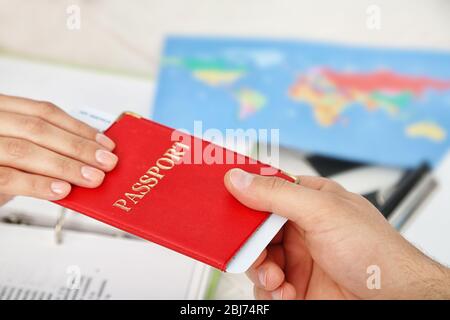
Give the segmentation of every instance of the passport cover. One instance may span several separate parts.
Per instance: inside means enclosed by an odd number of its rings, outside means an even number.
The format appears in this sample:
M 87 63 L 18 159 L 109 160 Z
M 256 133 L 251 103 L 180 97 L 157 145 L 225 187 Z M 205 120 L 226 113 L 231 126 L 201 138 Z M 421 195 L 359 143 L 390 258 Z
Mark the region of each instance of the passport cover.
M 228 263 L 249 238 L 268 217 L 269 213 L 252 210 L 239 203 L 225 188 L 223 180 L 225 174 L 229 169 L 238 167 L 247 171 L 260 174 L 260 169 L 268 166 L 254 160 L 249 164 L 249 158 L 200 139 L 140 117 L 125 113 L 104 133 L 116 142 L 115 152 L 119 158 L 119 163 L 113 171 L 107 174 L 104 182 L 99 188 L 91 189 L 74 186 L 69 196 L 62 200 L 55 202 L 63 206 L 91 217 L 137 236 L 171 249 L 224 271 Z M 214 150 L 215 159 L 223 158 L 222 164 L 194 161 L 198 150 L 209 150 Z M 246 161 L 242 164 L 227 164 L 225 160 L 240 157 Z M 274 174 L 287 179 L 291 178 L 275 169 Z

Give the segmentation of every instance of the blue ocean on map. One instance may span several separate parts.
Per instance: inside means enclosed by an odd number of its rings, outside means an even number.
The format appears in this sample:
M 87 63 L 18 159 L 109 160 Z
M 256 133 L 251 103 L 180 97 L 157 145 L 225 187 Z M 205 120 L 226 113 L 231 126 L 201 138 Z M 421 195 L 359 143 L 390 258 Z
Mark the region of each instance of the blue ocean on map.
M 435 166 L 450 147 L 450 53 L 436 51 L 365 48 L 343 45 L 287 40 L 275 40 L 197 37 L 173 37 L 167 38 L 162 56 L 154 108 L 153 119 L 174 128 L 184 128 L 192 132 L 194 121 L 202 120 L 204 129 L 215 128 L 224 131 L 228 129 L 279 129 L 281 145 L 306 152 L 355 161 L 406 168 L 415 166 L 425 161 Z

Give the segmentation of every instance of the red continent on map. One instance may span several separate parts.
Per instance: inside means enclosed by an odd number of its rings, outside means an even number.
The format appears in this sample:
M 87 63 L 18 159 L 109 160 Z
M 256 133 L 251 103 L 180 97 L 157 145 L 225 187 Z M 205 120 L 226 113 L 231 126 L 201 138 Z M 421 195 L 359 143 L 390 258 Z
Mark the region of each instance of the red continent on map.
M 418 96 L 428 89 L 445 90 L 450 89 L 450 81 L 437 80 L 425 77 L 403 76 L 390 71 L 380 71 L 363 74 L 364 73 L 342 73 L 334 71 L 330 69 L 324 69 L 320 72 L 324 76 L 336 86 L 338 90 L 344 91 L 351 90 L 357 90 L 361 92 L 386 91 L 409 91 Z

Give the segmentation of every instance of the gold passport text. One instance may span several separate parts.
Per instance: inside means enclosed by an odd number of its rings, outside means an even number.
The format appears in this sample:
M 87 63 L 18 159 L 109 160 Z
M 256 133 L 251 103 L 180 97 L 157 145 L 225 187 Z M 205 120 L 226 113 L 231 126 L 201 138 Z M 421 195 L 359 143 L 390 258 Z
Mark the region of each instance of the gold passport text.
M 175 142 L 171 148 L 167 150 L 165 154 L 160 158 L 156 162 L 137 182 L 132 185 L 130 192 L 124 193 L 123 197 L 114 202 L 113 207 L 117 208 L 125 212 L 130 213 L 135 205 L 136 206 L 153 188 L 155 188 L 165 175 L 165 171 L 171 170 L 173 168 L 178 164 L 185 154 L 190 148 L 189 146 L 180 142 Z

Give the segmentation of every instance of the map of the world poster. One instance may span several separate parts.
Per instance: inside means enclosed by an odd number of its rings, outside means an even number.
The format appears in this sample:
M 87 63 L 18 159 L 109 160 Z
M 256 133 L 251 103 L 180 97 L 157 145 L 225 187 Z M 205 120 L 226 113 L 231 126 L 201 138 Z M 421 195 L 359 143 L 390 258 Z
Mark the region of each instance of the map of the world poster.
M 153 118 L 157 121 L 172 127 L 192 130 L 194 121 L 201 120 L 204 128 L 217 128 L 224 132 L 228 128 L 280 129 L 280 144 L 303 151 L 357 161 L 410 168 L 426 160 L 434 166 L 450 147 L 450 53 L 412 50 L 369 48 L 283 40 L 220 39 L 206 38 L 171 37 L 166 42 L 162 57 Z

